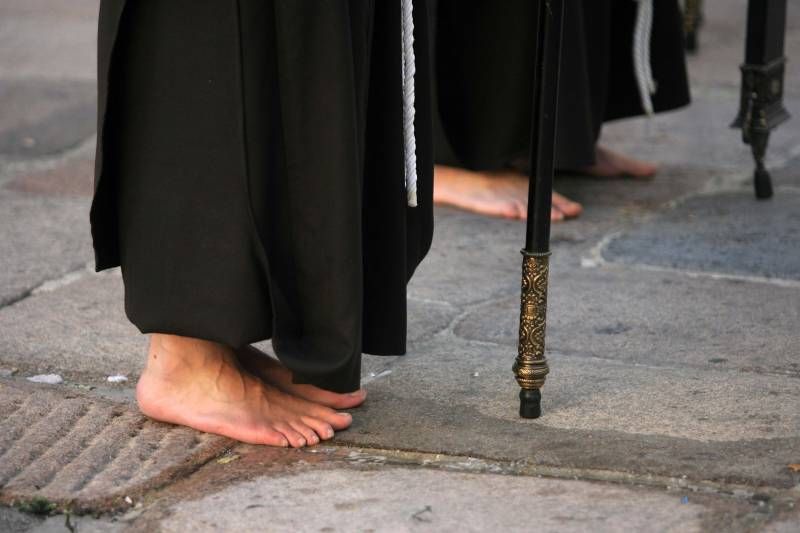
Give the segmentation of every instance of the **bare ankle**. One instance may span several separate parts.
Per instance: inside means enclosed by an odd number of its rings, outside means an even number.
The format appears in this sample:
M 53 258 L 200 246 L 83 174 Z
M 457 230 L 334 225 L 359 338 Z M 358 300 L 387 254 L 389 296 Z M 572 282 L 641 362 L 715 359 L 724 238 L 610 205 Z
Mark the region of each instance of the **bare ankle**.
M 152 334 L 145 371 L 163 376 L 179 376 L 194 368 L 221 361 L 225 357 L 226 348 L 220 344 L 200 339 L 164 334 Z

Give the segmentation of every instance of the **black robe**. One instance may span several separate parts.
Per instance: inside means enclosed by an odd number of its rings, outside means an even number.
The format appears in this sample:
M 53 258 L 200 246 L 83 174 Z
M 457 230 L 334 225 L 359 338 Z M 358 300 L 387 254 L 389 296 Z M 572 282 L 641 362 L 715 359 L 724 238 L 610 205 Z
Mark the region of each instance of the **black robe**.
M 100 8 L 98 80 L 99 102 L 95 192 L 91 215 L 97 270 L 121 265 L 125 288 L 125 307 L 128 317 L 143 332 L 159 332 L 208 339 L 236 347 L 272 337 L 275 353 L 295 373 L 295 379 L 339 392 L 358 389 L 361 353 L 400 354 L 406 350 L 406 284 L 430 246 L 432 234 L 432 151 L 426 6 L 422 0 L 415 1 L 417 75 L 416 122 L 419 183 L 419 207 L 407 207 L 404 179 L 401 81 L 400 1 L 375 0 L 179 0 L 138 2 L 102 0 Z
M 438 0 L 433 21 L 438 112 L 434 132 L 436 162 L 480 170 L 493 170 L 527 161 L 530 138 L 534 33 L 533 26 L 537 2 L 533 0 Z M 594 150 L 603 122 L 643 114 L 632 61 L 633 37 L 637 8 L 635 0 L 565 0 L 561 77 L 558 99 L 558 123 L 556 141 L 556 167 L 563 169 L 577 169 L 594 163 Z M 658 89 L 653 98 L 655 112 L 669 111 L 687 105 L 690 101 L 682 31 L 682 19 L 677 0 L 655 0 L 651 48 L 651 64 Z

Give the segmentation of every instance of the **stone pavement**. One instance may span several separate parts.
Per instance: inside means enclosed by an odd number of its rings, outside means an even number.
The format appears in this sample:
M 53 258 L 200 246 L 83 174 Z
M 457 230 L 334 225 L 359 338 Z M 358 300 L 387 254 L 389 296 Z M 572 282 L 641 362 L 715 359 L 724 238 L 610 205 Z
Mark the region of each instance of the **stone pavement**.
M 800 115 L 774 134 L 768 160 L 776 182 L 776 198 L 760 202 L 752 199 L 750 153 L 729 125 L 738 105 L 738 65 L 742 53 L 744 0 L 710 1 L 699 56 L 691 59 L 694 105 L 687 111 L 607 126 L 603 137 L 610 146 L 665 163 L 656 180 L 646 182 L 560 177 L 556 188 L 586 205 L 582 219 L 555 226 L 547 343 L 551 370 L 544 392 L 544 417 L 534 421 L 517 418 L 517 388 L 510 369 L 515 353 L 522 224 L 439 208 L 433 249 L 410 286 L 409 354 L 403 357 L 366 358 L 364 377 L 370 400 L 354 413 L 354 426 L 327 445 L 301 450 L 277 450 L 252 446 L 144 420 L 130 400 L 142 361 L 143 340 L 124 318 L 119 272 L 93 274 L 87 221 L 93 153 L 95 0 L 4 0 L 0 6 L 0 447 L 0 531 L 296 530 L 301 531 L 509 530 L 578 531 L 797 531 L 800 527 L 800 245 Z M 790 1 L 786 98 L 788 110 L 800 114 L 800 3 Z M 58 374 L 60 384 L 30 383 L 26 377 Z

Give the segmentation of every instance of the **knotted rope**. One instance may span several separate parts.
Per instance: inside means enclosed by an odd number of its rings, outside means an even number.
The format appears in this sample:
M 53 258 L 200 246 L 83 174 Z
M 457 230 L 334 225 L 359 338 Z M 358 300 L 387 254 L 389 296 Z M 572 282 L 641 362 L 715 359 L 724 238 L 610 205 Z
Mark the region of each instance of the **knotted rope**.
M 412 207 L 417 206 L 417 164 L 415 130 L 415 69 L 413 5 L 413 0 L 402 0 L 402 22 L 401 29 L 402 51 L 402 81 L 403 103 L 403 125 L 404 143 L 405 177 L 408 205 Z

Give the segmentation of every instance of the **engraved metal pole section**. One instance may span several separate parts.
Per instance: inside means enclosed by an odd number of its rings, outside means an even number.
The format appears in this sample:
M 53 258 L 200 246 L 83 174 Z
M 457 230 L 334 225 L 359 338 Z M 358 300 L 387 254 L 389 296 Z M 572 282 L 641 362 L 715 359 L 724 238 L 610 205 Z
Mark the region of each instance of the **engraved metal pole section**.
M 534 254 L 523 252 L 522 283 L 518 353 L 513 369 L 520 388 L 520 416 L 524 418 L 538 418 L 541 414 L 541 389 L 550 370 L 545 355 L 545 339 L 548 277 L 549 271 L 549 254 Z
M 784 43 L 786 24 L 786 0 L 749 0 L 748 12 L 745 63 L 741 66 L 742 76 L 741 99 L 740 110 L 731 127 L 741 128 L 743 141 L 751 147 L 756 166 L 754 177 L 755 196 L 760 199 L 770 198 L 773 194 L 771 178 L 765 166 L 765 158 L 770 132 L 791 117 L 783 105 L 784 72 L 786 60 L 784 56 Z
M 541 390 L 549 370 L 545 356 L 545 341 L 551 208 L 555 147 L 556 116 L 564 6 L 563 0 L 539 0 L 536 24 L 536 45 L 534 53 L 533 100 L 531 134 L 531 174 L 529 187 L 526 244 L 523 255 L 520 320 L 518 355 L 512 368 L 520 388 L 520 416 L 524 418 L 538 418 L 541 414 Z

